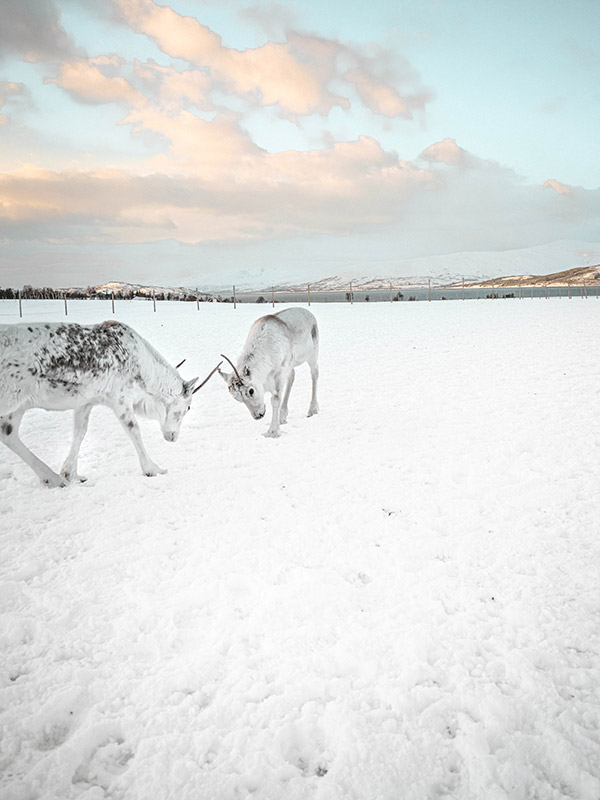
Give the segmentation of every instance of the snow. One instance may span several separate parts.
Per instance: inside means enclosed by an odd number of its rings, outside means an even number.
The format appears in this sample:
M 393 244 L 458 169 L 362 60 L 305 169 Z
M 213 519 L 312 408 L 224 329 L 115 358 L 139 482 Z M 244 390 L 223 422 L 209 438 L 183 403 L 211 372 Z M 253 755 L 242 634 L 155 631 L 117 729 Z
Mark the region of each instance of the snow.
M 556 240 L 545 244 L 501 250 L 451 252 L 403 259 L 398 253 L 387 259 L 381 254 L 379 245 L 372 241 L 369 252 L 340 254 L 331 252 L 325 261 L 319 258 L 306 258 L 306 251 L 299 248 L 295 261 L 277 256 L 274 261 L 281 261 L 281 266 L 265 268 L 258 263 L 251 269 L 242 268 L 229 275 L 237 290 L 259 290 L 264 293 L 272 286 L 295 286 L 304 290 L 307 281 L 324 290 L 335 288 L 346 288 L 350 282 L 363 283 L 378 280 L 386 286 L 391 282 L 399 286 L 416 285 L 427 286 L 430 278 L 433 285 L 460 284 L 463 277 L 468 281 L 494 278 L 500 276 L 536 275 L 540 276 L 573 268 L 598 264 L 600 260 L 600 243 L 581 240 Z M 231 291 L 231 284 L 224 285 L 221 266 L 220 271 L 204 272 L 196 285 L 211 291 L 219 291 L 228 296 Z M 365 264 L 370 264 L 370 273 L 365 276 Z
M 156 422 L 141 423 L 149 455 L 169 472 L 153 479 L 141 475 L 135 452 L 111 411 L 95 408 L 79 462 L 89 481 L 60 490 L 41 488 L 34 474 L 5 448 L 0 453 L 0 641 L 0 796 L 5 800 L 239 800 L 422 800 L 435 797 L 462 800 L 596 800 L 600 797 L 599 392 L 600 301 L 564 298 L 398 304 L 323 304 L 314 309 L 321 329 L 320 415 L 309 419 L 310 372 L 301 366 L 291 397 L 289 421 L 278 440 L 264 438 L 269 420 L 254 421 L 216 376 L 196 395 L 177 444 L 164 442 Z M 159 303 L 117 302 L 116 318 L 131 324 L 174 364 L 186 357 L 183 376 L 207 375 L 223 352 L 236 358 L 252 321 L 266 309 L 251 305 Z M 57 470 L 67 452 L 72 415 L 33 410 L 21 425 L 24 440 Z M 69 321 L 93 322 L 110 317 L 110 303 L 69 302 Z M 24 302 L 24 321 L 61 319 L 62 301 Z M 15 302 L 0 302 L 0 322 L 18 322 Z

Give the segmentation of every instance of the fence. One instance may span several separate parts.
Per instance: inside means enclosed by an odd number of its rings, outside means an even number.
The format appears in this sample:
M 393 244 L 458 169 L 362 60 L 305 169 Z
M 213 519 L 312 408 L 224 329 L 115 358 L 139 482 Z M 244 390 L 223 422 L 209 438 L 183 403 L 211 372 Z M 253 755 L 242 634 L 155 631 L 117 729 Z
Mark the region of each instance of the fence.
M 533 286 L 529 287 L 488 286 L 475 288 L 464 286 L 440 287 L 394 287 L 392 283 L 386 288 L 367 289 L 349 284 L 348 289 L 316 290 L 308 284 L 306 289 L 272 289 L 268 291 L 240 291 L 233 285 L 231 295 L 224 294 L 190 293 L 180 297 L 152 292 L 142 296 L 119 296 L 114 293 L 95 296 L 91 298 L 80 294 L 73 296 L 65 292 L 55 291 L 53 299 L 61 298 L 64 303 L 64 314 L 68 317 L 68 299 L 90 299 L 101 302 L 111 302 L 111 310 L 115 315 L 115 301 L 139 302 L 143 301 L 152 302 L 154 313 L 162 300 L 176 300 L 195 303 L 196 309 L 200 310 L 200 303 L 208 302 L 231 303 L 235 309 L 238 304 L 256 303 L 269 305 L 298 303 L 310 305 L 314 303 L 363 303 L 434 301 L 481 299 L 567 298 L 572 299 L 578 297 L 585 299 L 600 297 L 600 285 Z M 19 317 L 23 316 L 23 300 L 43 299 L 29 294 L 25 296 L 18 290 L 10 290 L 19 307 Z
M 491 286 L 472 288 L 459 286 L 447 287 L 393 287 L 370 289 L 349 285 L 347 289 L 327 290 L 316 290 L 308 284 L 305 290 L 274 289 L 264 292 L 236 290 L 232 295 L 231 302 L 235 298 L 235 303 L 264 303 L 273 305 L 277 303 L 295 303 L 346 302 L 350 304 L 364 302 L 397 302 L 484 299 L 512 299 L 566 297 L 571 298 L 579 296 L 585 298 L 600 296 L 600 285 L 541 286 L 531 287 L 501 287 Z

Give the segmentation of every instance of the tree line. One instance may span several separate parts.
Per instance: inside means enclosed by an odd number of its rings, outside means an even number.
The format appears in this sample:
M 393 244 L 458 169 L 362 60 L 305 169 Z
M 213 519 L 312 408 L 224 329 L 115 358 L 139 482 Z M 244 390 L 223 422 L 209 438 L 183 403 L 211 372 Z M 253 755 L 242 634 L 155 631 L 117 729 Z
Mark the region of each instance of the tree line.
M 27 285 L 20 289 L 5 287 L 0 287 L 0 299 L 28 299 L 61 299 L 65 296 L 69 299 L 88 299 L 111 300 L 113 296 L 115 300 L 128 300 L 136 298 L 152 301 L 153 294 L 137 289 L 129 289 L 113 291 L 97 291 L 91 287 L 84 289 L 71 289 L 65 290 L 48 287 L 35 287 Z M 154 292 L 154 297 L 157 301 L 208 302 L 232 302 L 232 298 L 225 298 L 204 294 L 197 294 L 180 290 L 175 292 L 167 290 Z

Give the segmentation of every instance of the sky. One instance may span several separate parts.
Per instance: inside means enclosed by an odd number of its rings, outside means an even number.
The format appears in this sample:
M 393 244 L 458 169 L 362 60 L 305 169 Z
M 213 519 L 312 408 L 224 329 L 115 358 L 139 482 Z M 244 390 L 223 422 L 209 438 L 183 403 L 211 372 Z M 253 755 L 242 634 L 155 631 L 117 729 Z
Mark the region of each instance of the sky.
M 275 2 L 271 0 L 0 0 L 0 285 L 84 285 L 112 280 L 189 286 L 238 280 L 305 280 L 354 271 L 363 275 L 401 275 L 406 260 L 477 251 L 505 251 L 567 241 L 581 244 L 581 264 L 590 258 L 589 243 L 600 245 L 600 47 L 600 5 L 594 0 L 397 0 L 393 2 L 346 0 Z

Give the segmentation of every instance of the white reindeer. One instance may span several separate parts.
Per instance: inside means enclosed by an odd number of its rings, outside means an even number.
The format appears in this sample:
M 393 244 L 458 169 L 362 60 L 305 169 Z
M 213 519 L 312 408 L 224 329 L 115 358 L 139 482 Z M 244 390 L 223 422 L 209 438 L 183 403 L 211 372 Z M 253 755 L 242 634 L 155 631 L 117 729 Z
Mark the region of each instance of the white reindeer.
M 253 323 L 236 367 L 227 356 L 221 355 L 232 365 L 233 373 L 218 372 L 228 384 L 229 392 L 236 400 L 245 403 L 251 414 L 257 420 L 264 417 L 266 408 L 264 396 L 267 391 L 272 394 L 272 416 L 269 428 L 264 436 L 277 438 L 280 434 L 280 425 L 287 422 L 289 397 L 295 376 L 294 368 L 306 362 L 309 364 L 312 381 L 312 394 L 308 416 L 318 413 L 319 408 L 317 398 L 319 333 L 316 318 L 307 309 L 293 308 L 260 318 Z
M 167 472 L 154 463 L 146 453 L 134 412 L 157 419 L 166 441 L 176 441 L 183 417 L 190 408 L 191 398 L 219 367 L 216 367 L 202 384 L 195 389 L 197 378 L 186 382 L 150 344 L 127 325 L 113 321 L 95 325 L 37 323 L 0 326 L 0 440 L 25 461 L 46 485 L 62 488 L 70 481 L 85 480 L 78 475 L 77 464 L 80 447 L 87 430 L 90 412 L 94 405 L 106 405 L 113 410 L 135 447 L 143 473 L 148 476 Z M 74 436 L 69 453 L 59 475 L 32 453 L 19 438 L 19 428 L 24 412 L 32 408 L 51 410 L 74 410 Z

